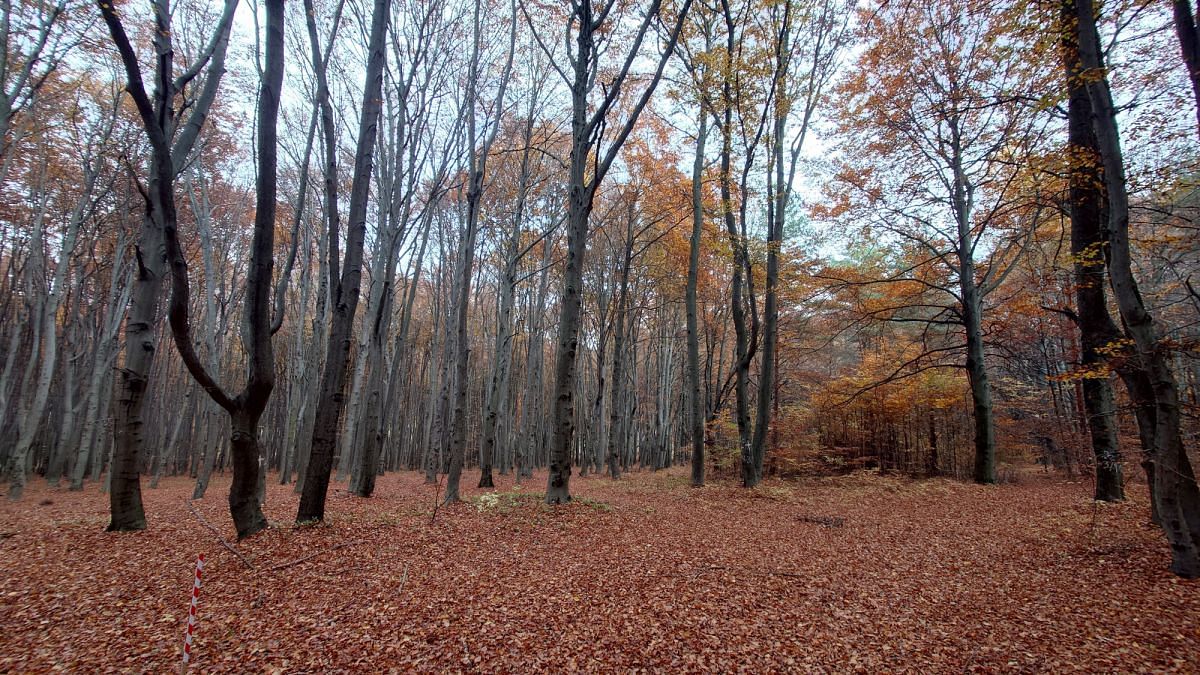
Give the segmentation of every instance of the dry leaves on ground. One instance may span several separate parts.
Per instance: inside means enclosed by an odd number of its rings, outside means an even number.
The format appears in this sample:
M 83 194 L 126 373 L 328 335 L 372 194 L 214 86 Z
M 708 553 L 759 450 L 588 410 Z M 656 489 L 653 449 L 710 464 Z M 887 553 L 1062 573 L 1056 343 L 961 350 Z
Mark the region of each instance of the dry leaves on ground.
M 465 503 L 433 512 L 435 490 L 414 473 L 382 477 L 376 497 L 362 501 L 333 486 L 327 526 L 293 528 L 297 499 L 289 486 L 271 486 L 265 510 L 275 527 L 235 546 L 254 569 L 225 549 L 188 509 L 191 482 L 180 477 L 144 491 L 149 530 L 130 534 L 105 534 L 107 498 L 93 487 L 81 493 L 32 485 L 23 500 L 0 505 L 0 671 L 164 672 L 179 667 L 195 555 L 207 554 L 193 664 L 201 672 L 500 671 L 940 672 L 1194 671 L 1200 651 L 1200 584 L 1172 577 L 1162 536 L 1146 525 L 1144 496 L 1119 505 L 1094 505 L 1085 484 L 1033 477 L 1018 485 L 984 487 L 941 480 L 916 482 L 870 476 L 791 483 L 771 481 L 751 492 L 726 483 L 692 490 L 681 471 L 630 474 L 615 483 L 600 477 L 574 478 L 575 503 L 554 509 L 540 504 L 543 475 L 514 487 L 512 476 L 501 476 L 495 496 L 470 488 Z M 228 479 L 217 477 L 195 510 L 232 542 L 234 533 L 224 506 Z

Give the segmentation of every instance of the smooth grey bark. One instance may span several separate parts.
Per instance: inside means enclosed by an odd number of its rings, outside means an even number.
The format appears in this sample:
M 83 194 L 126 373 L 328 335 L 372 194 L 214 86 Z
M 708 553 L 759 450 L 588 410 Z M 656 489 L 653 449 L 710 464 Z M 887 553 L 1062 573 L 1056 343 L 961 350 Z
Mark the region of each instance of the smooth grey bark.
M 367 355 L 369 336 L 364 335 L 363 340 L 358 342 L 358 348 L 351 353 L 351 359 L 354 364 L 353 373 L 350 378 L 348 402 L 345 407 L 344 418 L 339 440 L 335 447 L 335 456 L 338 460 L 336 480 L 344 482 L 355 458 L 354 456 L 357 450 L 356 437 L 363 406 L 362 399 L 367 362 Z M 365 334 L 361 326 L 351 328 L 350 334 Z
M 576 361 L 582 308 L 583 271 L 590 217 L 596 192 L 660 80 L 667 61 L 673 52 L 692 0 L 684 0 L 652 77 L 606 149 L 599 148 L 601 130 L 608 121 L 608 113 L 617 101 L 652 23 L 660 20 L 661 0 L 652 0 L 646 10 L 620 68 L 605 87 L 603 99 L 593 108 L 589 97 L 596 84 L 599 53 L 603 48 L 598 42 L 609 28 L 611 4 L 596 8 L 592 0 L 582 0 L 572 5 L 567 27 L 570 74 L 555 66 L 570 88 L 571 108 L 571 147 L 568 172 L 567 220 L 567 258 L 564 268 L 556 343 L 557 347 L 552 398 L 550 457 L 545 501 L 548 505 L 570 501 L 569 484 L 575 428 L 574 398 Z
M 286 403 L 287 417 L 287 426 L 285 432 L 285 447 L 281 462 L 279 481 L 281 485 L 291 481 L 291 477 L 300 461 L 300 443 L 307 411 L 306 404 L 309 398 L 310 372 L 308 345 L 302 326 L 296 331 L 291 351 L 294 355 L 293 368 L 289 369 L 289 376 L 291 380 Z M 311 273 L 301 273 L 298 306 L 301 316 L 307 312 L 311 291 Z M 311 242 L 306 241 L 302 258 L 303 270 L 311 270 Z
M 320 276 L 318 286 L 316 315 L 313 320 L 313 341 L 311 354 L 315 355 L 312 372 L 321 372 L 322 378 L 327 367 L 332 323 L 327 319 L 340 278 L 339 244 L 340 214 L 338 203 L 337 129 L 329 96 L 327 73 L 333 47 L 337 37 L 345 4 L 343 0 L 338 0 L 332 16 L 330 31 L 326 46 L 322 49 L 317 31 L 316 11 L 312 0 L 304 0 L 304 7 L 306 32 L 309 42 L 311 63 L 317 86 L 313 95 L 313 103 L 318 113 L 321 128 L 323 177 L 322 186 L 322 205 L 326 236 L 318 238 Z M 319 383 L 309 382 L 306 391 L 310 392 L 303 403 L 304 415 L 301 419 L 297 465 L 297 477 L 293 492 L 303 495 L 307 479 L 316 422 L 316 411 L 323 394 Z
M 372 176 L 376 138 L 382 106 L 382 85 L 386 54 L 385 38 L 391 3 L 387 0 L 375 0 L 372 14 L 365 81 L 348 217 L 349 231 L 343 268 L 335 284 L 332 279 L 336 272 L 336 246 L 332 235 L 330 248 L 331 270 L 332 315 L 328 350 L 322 377 L 305 483 L 296 522 L 323 521 L 338 425 L 345 409 L 342 392 L 352 336 L 351 332 L 358 303 L 362 272 L 363 247 L 365 238 L 368 194 Z M 336 209 L 328 213 L 331 233 L 336 232 Z M 335 172 L 326 175 L 326 181 L 337 180 Z M 326 144 L 334 130 L 326 128 Z M 326 156 L 329 163 L 333 164 L 333 157 Z
M 176 214 L 174 184 L 203 127 L 221 79 L 236 0 L 227 0 L 210 42 L 185 72 L 175 76 L 170 0 L 155 0 L 153 42 L 156 55 L 153 100 L 146 90 L 139 61 L 116 7 L 110 2 L 97 0 L 97 5 L 122 62 L 126 78 L 126 91 L 130 94 L 151 147 L 149 177 L 144 194 L 146 208 L 136 249 L 137 271 L 125 327 L 125 359 L 120 375 L 114 426 L 115 436 L 114 455 L 109 477 L 111 519 L 108 531 L 144 530 L 145 519 L 140 490 L 139 466 L 143 445 L 143 409 L 156 345 L 157 305 L 164 276 L 167 270 L 165 228 L 175 226 Z M 175 107 L 176 99 L 203 71 L 208 71 L 199 94 L 191 101 L 187 117 L 180 126 Z
M 791 180 L 795 167 L 795 153 L 789 168 L 785 166 L 787 159 L 784 143 L 792 101 L 788 85 L 792 45 L 792 4 L 788 2 L 783 4 L 783 18 L 774 44 L 775 58 L 773 80 L 773 98 L 770 115 L 773 124 L 768 167 L 767 231 L 766 241 L 767 249 L 762 327 L 762 347 L 758 379 L 757 406 L 751 452 L 753 476 L 743 482 L 748 487 L 762 481 L 767 436 L 770 427 L 771 413 L 776 391 L 775 381 L 776 375 L 778 328 L 778 307 L 777 290 L 779 271 L 779 258 L 783 241 L 783 232 L 791 190 Z
M 70 45 L 64 43 L 54 30 L 68 8 L 65 0 L 26 5 L 37 9 L 37 19 L 30 25 L 24 25 L 27 16 L 14 16 L 12 0 L 0 0 L 0 176 L 7 176 L 11 149 L 22 133 L 13 133 L 13 121 L 20 113 L 29 109 L 49 77 L 57 68 Z M 34 28 L 32 35 L 22 33 L 24 28 Z
M 30 319 L 39 322 L 42 342 L 39 352 L 40 361 L 32 400 L 27 408 L 22 411 L 17 442 L 11 456 L 10 475 L 12 481 L 9 493 L 11 499 L 19 498 L 26 483 L 26 462 L 28 453 L 42 426 L 42 421 L 58 361 L 58 314 L 63 305 L 67 281 L 81 226 L 93 207 L 93 197 L 100 173 L 100 154 L 110 138 L 116 115 L 114 106 L 97 135 L 90 138 L 81 158 L 83 166 L 83 183 L 62 234 L 54 272 L 47 295 L 39 304 L 39 311 Z
M 205 356 L 209 372 L 217 372 L 219 367 L 218 357 L 221 331 L 216 300 L 216 292 L 218 281 L 214 253 L 216 244 L 212 229 L 212 207 L 209 197 L 208 183 L 198 163 L 193 165 L 192 170 L 184 174 L 184 184 L 200 241 L 200 252 L 203 269 L 203 316 L 201 330 Z M 214 466 L 217 449 L 211 429 L 215 418 L 220 416 L 219 405 L 206 398 L 201 415 L 205 429 L 205 441 L 201 445 L 201 457 L 192 499 L 201 499 L 205 495 Z
M 101 326 L 101 332 L 97 339 L 94 359 L 85 398 L 87 403 L 83 423 L 83 432 L 79 445 L 78 455 L 71 471 L 70 490 L 83 490 L 84 478 L 91 463 L 100 464 L 104 463 L 93 459 L 94 449 L 102 432 L 103 423 L 100 417 L 102 410 L 107 416 L 106 393 L 112 389 L 111 369 L 119 348 L 119 332 L 123 316 L 123 311 L 128 305 L 132 285 L 129 271 L 125 270 L 124 234 L 118 236 L 116 254 L 111 272 L 110 287 Z
M 734 87 L 735 54 L 741 41 L 732 9 L 728 0 L 721 0 L 720 8 L 725 27 L 726 44 L 722 55 L 723 65 L 719 113 L 714 116 L 721 134 L 721 145 L 718 175 L 722 218 L 733 255 L 733 267 L 729 298 L 734 330 L 734 363 L 733 368 L 736 420 L 742 484 L 747 487 L 757 484 L 753 450 L 749 395 L 750 367 L 759 344 L 759 321 L 754 303 L 753 278 L 745 233 L 746 199 L 739 199 L 736 211 L 734 206 L 733 141 L 737 92 Z M 740 184 L 745 185 L 763 129 L 762 123 L 745 150 Z M 750 305 L 747 317 L 747 300 Z
M 329 273 L 330 257 L 328 253 L 328 238 L 316 236 L 318 267 L 318 281 L 316 295 L 316 309 L 311 325 L 313 338 L 306 353 L 313 362 L 306 370 L 304 396 L 299 434 L 296 480 L 293 492 L 302 495 L 311 450 L 312 434 L 315 423 L 315 410 L 319 394 L 319 377 L 324 368 L 323 359 L 328 350 L 329 331 L 328 312 L 330 302 Z

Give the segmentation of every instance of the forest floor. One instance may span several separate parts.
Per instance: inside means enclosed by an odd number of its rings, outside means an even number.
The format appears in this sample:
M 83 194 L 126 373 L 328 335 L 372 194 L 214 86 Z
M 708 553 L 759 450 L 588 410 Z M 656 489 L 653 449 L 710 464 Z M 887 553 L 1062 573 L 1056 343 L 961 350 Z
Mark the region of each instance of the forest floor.
M 93 486 L 81 493 L 32 484 L 21 501 L 0 504 L 0 672 L 167 672 L 179 668 L 195 556 L 207 554 L 192 666 L 199 672 L 558 671 L 905 671 L 1126 672 L 1200 669 L 1200 584 L 1169 575 L 1164 537 L 1146 525 L 1144 486 L 1130 485 L 1131 501 L 1113 506 L 1093 503 L 1088 483 L 1026 473 L 1019 484 L 985 487 L 942 480 L 914 481 L 869 475 L 791 482 L 771 480 L 751 491 L 720 480 L 702 489 L 689 488 L 684 470 L 629 474 L 616 483 L 599 477 L 573 478 L 574 503 L 553 509 L 540 504 L 544 473 L 516 488 L 511 476 L 499 476 L 497 497 L 482 497 L 473 474 L 464 475 L 466 503 L 432 512 L 436 492 L 416 474 L 388 474 L 371 500 L 354 498 L 337 482 L 331 489 L 325 526 L 293 528 L 297 499 L 289 486 L 271 485 L 265 509 L 273 528 L 235 545 L 252 569 L 222 546 L 187 506 L 193 482 L 180 477 L 143 491 L 150 529 L 136 534 L 105 534 L 107 498 Z M 215 478 L 196 511 L 232 542 L 224 476 Z

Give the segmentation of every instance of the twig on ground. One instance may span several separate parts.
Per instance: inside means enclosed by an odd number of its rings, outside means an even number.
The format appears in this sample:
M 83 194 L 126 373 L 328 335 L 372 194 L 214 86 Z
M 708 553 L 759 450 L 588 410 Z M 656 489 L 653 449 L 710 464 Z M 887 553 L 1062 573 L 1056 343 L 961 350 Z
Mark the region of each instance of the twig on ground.
M 195 508 L 191 500 L 185 500 L 193 515 L 208 529 L 212 532 L 223 546 L 232 553 L 249 569 L 253 570 L 254 568 L 250 561 L 222 536 L 219 531 L 206 520 Z
M 275 571 L 294 566 L 324 554 L 346 547 L 362 543 L 363 540 L 354 540 L 356 541 L 344 542 L 311 554 L 298 559 L 276 565 L 270 568 L 269 571 Z
M 396 593 L 397 597 L 401 591 L 402 592 L 407 579 L 408 567 L 408 563 L 405 564 L 401 579 L 397 589 Z

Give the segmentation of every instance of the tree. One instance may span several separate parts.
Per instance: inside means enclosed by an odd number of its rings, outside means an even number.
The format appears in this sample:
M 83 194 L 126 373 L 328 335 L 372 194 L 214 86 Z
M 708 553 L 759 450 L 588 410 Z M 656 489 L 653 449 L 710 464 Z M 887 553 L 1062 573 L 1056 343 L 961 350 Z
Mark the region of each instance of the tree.
M 1096 136 L 1091 123 L 1093 112 L 1084 81 L 1081 76 L 1078 51 L 1072 34 L 1076 20 L 1074 1 L 1062 5 L 1063 36 L 1061 46 L 1068 100 L 1068 122 L 1069 212 L 1071 224 L 1071 253 L 1073 257 L 1076 304 L 1075 320 L 1080 334 L 1083 401 L 1087 415 L 1092 447 L 1096 461 L 1095 498 L 1104 501 L 1121 501 L 1124 497 L 1123 473 L 1120 461 L 1114 395 L 1104 350 L 1112 350 L 1121 336 L 1109 313 L 1105 288 L 1107 281 L 1105 270 L 1106 249 L 1105 238 L 1103 176 Z
M 891 321 L 915 321 L 937 326 L 960 326 L 965 369 L 970 383 L 975 430 L 976 482 L 996 482 L 996 452 L 993 404 L 985 353 L 984 317 L 987 297 L 1001 285 L 1023 251 L 1040 216 L 1041 149 L 1047 125 L 1034 104 L 1047 87 L 1038 69 L 1043 50 L 1023 36 L 1015 9 L 982 3 L 944 4 L 923 2 L 881 6 L 865 27 L 875 38 L 860 58 L 843 91 L 840 137 L 845 140 L 845 163 L 836 180 L 844 193 L 834 211 L 866 217 L 871 224 L 866 231 L 887 233 L 905 252 L 906 261 L 890 274 L 868 283 L 917 286 L 919 291 L 950 299 L 946 304 L 918 298 L 916 306 L 881 309 Z M 928 276 L 918 270 L 932 265 L 945 273 Z M 905 365 L 931 367 L 920 359 Z
M 1075 5 L 1077 30 L 1075 34 L 1083 79 L 1094 111 L 1093 123 L 1104 172 L 1104 184 L 1107 197 L 1108 270 L 1110 282 L 1122 321 L 1134 342 L 1135 352 L 1153 391 L 1155 406 L 1153 445 L 1155 492 L 1159 515 L 1172 552 L 1171 572 L 1190 579 L 1200 575 L 1200 493 L 1181 435 L 1178 390 L 1165 345 L 1161 341 L 1154 317 L 1145 305 L 1132 269 L 1129 229 L 1130 213 L 1123 154 L 1115 107 L 1101 50 L 1095 10 L 1091 3 L 1076 0 Z
M 171 270 L 172 286 L 168 315 L 176 346 L 188 370 L 208 395 L 231 416 L 230 450 L 233 462 L 233 477 L 229 497 L 230 512 L 239 538 L 250 536 L 267 527 L 258 492 L 260 480 L 259 422 L 274 387 L 275 369 L 272 335 L 273 260 L 277 205 L 277 124 L 284 71 L 284 0 L 265 0 L 266 12 L 265 64 L 258 103 L 256 204 L 253 237 L 245 290 L 244 339 L 248 363 L 247 383 L 239 394 L 230 397 L 195 352 L 189 321 L 189 284 L 187 263 L 174 224 L 165 228 L 166 247 Z
M 571 107 L 571 146 L 568 175 L 567 232 L 567 254 L 559 312 L 551 421 L 550 468 L 545 500 L 549 505 L 570 501 L 569 484 L 575 428 L 574 407 L 577 350 L 582 308 L 581 295 L 589 223 L 596 192 L 653 93 L 677 41 L 692 0 L 683 0 L 651 77 L 605 148 L 602 144 L 611 113 L 620 99 L 651 26 L 661 22 L 661 0 L 653 0 L 636 23 L 636 30 L 616 72 L 604 84 L 599 102 L 589 100 L 598 82 L 602 55 L 607 52 L 615 36 L 613 29 L 623 20 L 631 5 L 617 1 L 602 6 L 588 0 L 573 3 L 565 18 L 564 46 L 567 51 L 568 70 L 556 65 L 556 70 L 570 89 Z M 553 62 L 555 58 L 539 34 L 538 44 Z M 536 35 L 537 29 L 526 5 L 521 7 Z
M 146 186 L 139 188 L 145 203 L 145 212 L 136 248 L 137 270 L 125 327 L 125 358 L 120 377 L 115 424 L 116 444 L 110 478 L 111 531 L 140 530 L 146 527 L 139 480 L 139 463 L 143 445 L 143 410 L 156 343 L 157 307 L 162 282 L 167 270 L 166 230 L 176 228 L 175 179 L 183 170 L 215 100 L 224 65 L 236 0 L 227 0 L 209 42 L 182 73 L 175 73 L 171 6 L 169 0 L 153 0 L 154 28 L 151 40 L 156 54 L 153 98 L 146 90 L 140 62 L 117 8 L 110 2 L 96 1 L 125 71 L 126 89 L 134 103 L 150 148 Z
M 772 61 L 770 112 L 763 115 L 771 121 L 767 185 L 767 245 L 761 354 L 756 418 L 750 456 L 743 459 L 743 484 L 749 487 L 761 481 L 772 406 L 775 401 L 779 312 L 778 305 L 779 265 L 798 163 L 815 111 L 839 63 L 839 56 L 848 37 L 849 6 L 830 0 L 818 0 L 814 2 L 788 2 L 772 7 L 770 26 Z M 801 31 L 807 31 L 810 41 L 799 40 Z
M 469 348 L 467 332 L 467 323 L 482 195 L 488 160 L 505 112 L 505 93 L 508 85 L 515 50 L 517 17 L 515 0 L 511 6 L 510 32 L 504 65 L 490 112 L 480 125 L 475 108 L 482 103 L 479 87 L 481 83 L 480 60 L 483 54 L 482 43 L 481 1 L 476 0 L 474 7 L 474 27 L 471 58 L 464 104 L 467 108 L 466 123 L 468 166 L 465 219 L 461 248 L 461 258 L 454 312 L 456 337 L 454 414 L 450 436 L 450 465 L 445 496 L 445 503 L 459 501 L 459 484 L 465 455 Z M 491 457 L 484 455 L 480 486 L 491 487 Z
M 329 278 L 333 310 L 326 358 L 315 415 L 310 454 L 296 522 L 322 521 L 339 424 L 345 409 L 342 393 L 352 339 L 351 333 L 360 293 L 369 191 L 372 175 L 378 123 L 382 108 L 382 85 L 386 54 L 385 39 L 391 0 L 375 0 L 373 4 L 365 79 L 348 215 L 349 229 L 345 255 L 338 274 L 339 265 L 331 264 Z M 322 129 L 326 147 L 326 216 L 329 227 L 329 259 L 334 263 L 338 256 L 337 236 L 338 220 L 336 201 L 336 152 L 333 148 L 336 130 L 323 111 Z M 324 79 L 325 75 L 318 67 L 318 77 Z
M 10 458 L 11 498 L 19 498 L 26 483 L 28 455 L 35 438 L 41 430 L 53 379 L 59 366 L 59 316 L 67 296 L 71 269 L 84 222 L 97 208 L 97 193 L 104 193 L 114 177 L 102 175 L 119 108 L 119 99 L 108 105 L 94 125 L 87 125 L 80 147 L 81 184 L 60 236 L 54 272 L 45 296 L 37 301 L 37 311 L 29 318 L 36 324 L 33 335 L 42 337 L 37 353 L 40 361 L 31 398 L 26 408 L 21 411 L 18 436 Z M 38 191 L 43 196 L 34 201 L 39 204 L 30 252 L 39 268 L 46 263 L 43 243 L 48 235 L 43 231 L 52 219 L 48 218 L 50 182 L 56 178 L 49 176 L 51 159 L 47 156 L 39 173 Z M 55 451 L 61 462 L 65 460 L 65 448 Z M 51 470 L 52 474 L 61 472 L 61 464 Z M 77 104 L 73 106 L 81 117 L 83 112 Z M 57 475 L 50 475 L 51 481 L 57 481 Z

